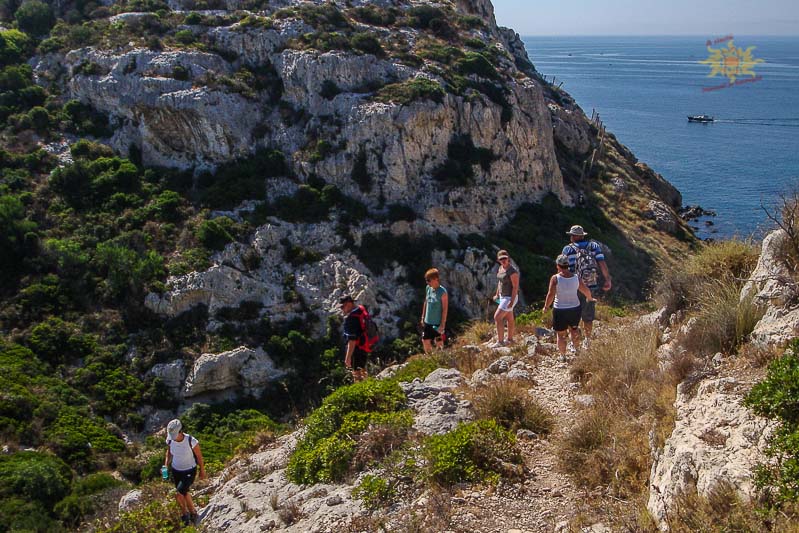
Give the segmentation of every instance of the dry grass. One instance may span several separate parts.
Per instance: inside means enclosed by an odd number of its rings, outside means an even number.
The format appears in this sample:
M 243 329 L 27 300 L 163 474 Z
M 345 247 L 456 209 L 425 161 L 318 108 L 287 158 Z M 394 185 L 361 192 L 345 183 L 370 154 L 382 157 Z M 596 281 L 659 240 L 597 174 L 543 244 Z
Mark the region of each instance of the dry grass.
M 756 263 L 759 253 L 755 245 L 749 241 L 732 239 L 723 241 L 714 242 L 704 246 L 698 253 L 687 258 L 680 268 L 670 268 L 661 270 L 654 290 L 655 302 L 660 306 L 665 306 L 671 310 L 696 307 L 703 295 L 707 293 L 709 284 L 712 289 L 713 283 L 722 281 L 726 284 L 735 285 L 740 290 L 743 279 L 748 278 Z
M 454 367 L 467 377 L 471 377 L 475 371 L 486 368 L 492 362 L 497 358 L 496 354 L 491 349 L 481 349 L 477 350 L 464 348 L 454 348 L 450 351 L 451 363 Z
M 697 322 L 683 342 L 684 347 L 690 351 L 699 354 L 711 354 L 719 351 L 727 353 L 734 353 L 745 341 L 763 315 L 763 310 L 756 304 L 754 292 L 743 299 L 740 298 L 742 282 L 727 278 L 706 281 L 697 297 Z
M 470 398 L 477 416 L 481 419 L 493 419 L 509 430 L 527 429 L 540 434 L 550 434 L 554 425 L 554 416 L 531 396 L 525 386 L 515 381 L 502 380 L 476 390 Z
M 763 346 L 761 345 L 755 345 L 747 343 L 739 348 L 739 356 L 745 360 L 751 368 L 759 369 L 764 368 L 770 363 L 781 356 L 784 351 L 782 348 L 772 345 Z
M 711 531 L 750 532 L 756 533 L 773 531 L 786 533 L 791 532 L 799 532 L 799 508 L 795 507 L 777 510 L 760 507 L 754 502 L 742 500 L 735 487 L 727 483 L 715 486 L 706 497 L 699 496 L 695 490 L 678 495 L 667 519 L 670 531 L 677 533 L 687 533 Z
M 460 344 L 465 345 L 478 345 L 491 339 L 494 333 L 494 324 L 484 321 L 478 321 L 473 322 L 462 334 L 460 337 Z
M 595 404 L 581 413 L 573 427 L 567 432 L 558 444 L 558 451 L 561 467 L 583 487 L 592 488 L 600 486 L 608 488 L 615 494 L 625 497 L 634 497 L 646 490 L 651 462 L 650 431 L 654 431 L 653 436 L 657 445 L 661 445 L 673 428 L 673 406 L 676 382 L 670 374 L 659 369 L 655 352 L 657 347 L 658 329 L 654 326 L 636 324 L 596 339 L 591 349 L 579 356 L 573 363 L 573 376 L 583 383 L 584 391 L 594 396 Z

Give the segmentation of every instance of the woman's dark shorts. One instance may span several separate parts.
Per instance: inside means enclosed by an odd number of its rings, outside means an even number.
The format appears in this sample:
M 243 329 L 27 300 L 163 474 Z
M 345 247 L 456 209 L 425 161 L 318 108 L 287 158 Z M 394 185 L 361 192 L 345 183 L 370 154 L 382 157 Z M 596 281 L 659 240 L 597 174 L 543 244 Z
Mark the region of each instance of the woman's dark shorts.
M 354 350 L 352 357 L 352 365 L 353 369 L 366 369 L 367 362 L 368 358 L 368 353 L 361 349 L 357 347 Z
M 188 492 L 191 485 L 192 485 L 195 478 L 197 468 L 195 467 L 188 470 L 178 470 L 172 469 L 173 481 L 175 485 L 177 492 L 185 496 Z
M 553 309 L 553 329 L 556 331 L 564 331 L 570 328 L 578 328 L 581 317 L 581 306 L 565 309 Z
M 422 339 L 427 340 L 432 340 L 437 339 L 441 336 L 441 332 L 440 332 L 432 325 L 425 323 L 423 332 Z

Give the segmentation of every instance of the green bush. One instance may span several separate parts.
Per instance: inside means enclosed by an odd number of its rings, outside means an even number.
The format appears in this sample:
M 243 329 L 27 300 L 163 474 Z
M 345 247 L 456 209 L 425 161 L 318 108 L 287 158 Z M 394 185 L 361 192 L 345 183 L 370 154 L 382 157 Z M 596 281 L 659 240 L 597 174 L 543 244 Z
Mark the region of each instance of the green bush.
M 385 27 L 390 26 L 396 21 L 396 13 L 394 9 L 387 9 L 372 5 L 367 5 L 367 6 L 355 8 L 350 11 L 355 18 L 363 23 Z
M 193 32 L 188 29 L 183 29 L 185 30 L 180 30 L 176 32 L 174 36 L 176 41 L 184 45 L 188 45 L 192 44 L 195 40 L 195 36 Z
M 366 32 L 361 32 L 353 34 L 350 40 L 352 48 L 353 48 L 364 53 L 374 55 L 378 57 L 384 57 L 385 53 L 379 40 L 373 34 Z
M 0 499 L 0 531 L 19 532 L 52 532 L 61 530 L 60 525 L 50 517 L 48 510 L 38 501 L 22 498 L 13 497 Z
M 26 343 L 40 359 L 55 365 L 76 360 L 88 356 L 97 349 L 97 340 L 94 336 L 81 334 L 76 326 L 57 317 L 51 317 L 32 328 L 27 338 Z
M 259 149 L 252 157 L 240 160 L 220 166 L 214 174 L 209 173 L 199 177 L 200 197 L 203 204 L 214 209 L 230 209 L 235 207 L 245 200 L 260 200 L 264 198 L 266 193 L 265 178 L 287 175 L 288 169 L 283 155 L 280 151 Z
M 355 438 L 371 424 L 412 424 L 412 417 L 408 412 L 396 414 L 405 404 L 405 397 L 397 382 L 368 380 L 340 388 L 327 397 L 322 403 L 305 421 L 307 431 L 290 458 L 287 475 L 294 483 L 311 483 L 340 479 L 348 470 L 356 449 Z
M 22 60 L 24 56 L 28 53 L 31 46 L 31 40 L 26 34 L 14 29 L 8 29 L 4 30 L 0 30 L 0 66 L 4 66 L 17 63 Z
M 45 509 L 50 509 L 68 494 L 72 476 L 70 468 L 64 461 L 52 455 L 40 452 L 25 451 L 7 455 L 0 455 L 0 498 L 17 497 L 29 501 L 35 501 L 41 503 Z
M 110 297 L 115 298 L 142 295 L 148 283 L 165 277 L 165 270 L 163 257 L 153 250 L 145 253 L 140 253 L 123 245 L 108 242 L 98 244 L 94 261 L 100 271 L 104 273 Z
M 442 103 L 446 94 L 442 86 L 436 81 L 423 77 L 419 77 L 411 80 L 387 85 L 378 90 L 374 98 L 379 101 L 405 105 L 418 100 L 430 100 L 438 103 Z
M 758 466 L 756 473 L 756 482 L 760 488 L 771 490 L 773 486 L 778 502 L 799 501 L 799 354 L 799 340 L 793 340 L 783 356 L 770 364 L 765 379 L 754 386 L 744 400 L 744 404 L 757 414 L 776 421 L 779 425 L 769 442 L 765 454 L 772 460 Z
M 441 361 L 434 357 L 425 356 L 410 359 L 405 366 L 396 372 L 390 379 L 396 382 L 410 382 L 417 378 L 423 380 L 433 371 L 442 367 Z
M 57 417 L 45 431 L 46 439 L 56 453 L 76 469 L 87 470 L 91 468 L 94 453 L 119 452 L 125 449 L 125 443 L 120 438 L 110 433 L 103 422 L 90 416 L 86 412 L 70 407 L 63 407 Z
M 499 79 L 499 74 L 488 58 L 480 52 L 467 52 L 464 57 L 455 62 L 455 69 L 464 76 L 473 75 L 480 77 L 494 80 Z
M 423 452 L 428 462 L 428 476 L 435 482 L 446 485 L 461 482 L 497 481 L 501 476 L 510 474 L 505 464 L 521 464 L 521 456 L 515 445 L 515 437 L 493 420 L 483 420 L 471 423 L 462 424 L 452 431 L 443 435 L 432 435 L 425 440 Z
M 390 503 L 396 495 L 396 491 L 390 482 L 384 478 L 373 475 L 366 475 L 352 492 L 352 496 L 362 500 L 365 506 L 369 509 L 376 509 L 384 506 Z
M 55 22 L 55 17 L 51 7 L 47 4 L 38 0 L 25 0 L 15 13 L 15 18 L 20 29 L 30 34 L 38 36 L 47 34 L 50 30 Z
M 0 200 L 0 245 L 5 252 L 0 259 L 0 272 L 7 275 L 17 272 L 22 266 L 25 257 L 33 254 L 33 244 L 36 236 L 37 224 L 27 218 L 26 208 L 18 196 L 10 195 L 1 195 Z
M 233 235 L 235 222 L 228 217 L 223 216 L 202 221 L 196 231 L 196 236 L 199 242 L 208 249 L 213 251 L 222 250 L 227 244 L 236 240 Z

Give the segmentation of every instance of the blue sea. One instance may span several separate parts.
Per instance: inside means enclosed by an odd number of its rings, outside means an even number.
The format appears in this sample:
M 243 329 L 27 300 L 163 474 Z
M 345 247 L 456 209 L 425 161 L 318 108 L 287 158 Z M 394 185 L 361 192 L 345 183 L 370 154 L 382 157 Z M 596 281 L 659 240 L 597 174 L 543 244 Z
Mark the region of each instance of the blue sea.
M 608 128 L 644 162 L 660 173 L 681 191 L 684 205 L 695 204 L 717 212 L 710 226 L 703 220 L 694 224 L 702 238 L 758 235 L 771 226 L 761 206 L 772 207 L 799 182 L 799 37 L 734 36 L 734 46 L 745 50 L 752 46 L 751 58 L 764 60 L 751 68 L 758 79 L 728 87 L 729 79 L 720 76 L 710 77 L 711 65 L 698 63 L 710 56 L 705 42 L 725 36 L 674 37 L 523 37 L 530 58 L 539 72 L 550 80 L 554 77 L 589 116 L 595 108 Z M 688 123 L 687 116 L 705 113 L 716 118 L 716 122 L 709 124 Z M 727 42 L 711 43 L 711 48 L 727 47 Z

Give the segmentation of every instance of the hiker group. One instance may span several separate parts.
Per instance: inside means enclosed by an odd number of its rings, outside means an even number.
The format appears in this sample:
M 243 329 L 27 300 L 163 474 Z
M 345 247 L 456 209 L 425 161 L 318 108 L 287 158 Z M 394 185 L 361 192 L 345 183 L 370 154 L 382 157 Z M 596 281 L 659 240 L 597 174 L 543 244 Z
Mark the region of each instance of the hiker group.
M 553 324 L 557 337 L 558 349 L 563 356 L 581 346 L 585 349 L 592 333 L 596 299 L 600 292 L 610 290 L 611 280 L 602 250 L 598 243 L 587 239 L 587 234 L 581 226 L 575 225 L 567 232 L 570 240 L 555 261 L 557 272 L 550 279 L 543 309 L 553 308 Z M 162 473 L 165 480 L 171 476 L 176 488 L 176 499 L 182 514 L 181 518 L 184 524 L 197 523 L 199 519 L 189 490 L 198 472 L 200 480 L 205 478 L 204 462 L 198 439 L 184 432 L 180 420 L 174 419 L 167 426 L 166 452 Z M 369 355 L 379 339 L 377 328 L 365 305 L 358 305 L 350 295 L 343 295 L 338 301 L 343 317 L 343 335 L 345 342 L 344 364 L 356 382 L 366 378 Z M 494 316 L 497 338 L 492 347 L 512 345 L 515 341 L 515 324 L 514 309 L 519 300 L 520 272 L 505 249 L 497 253 L 498 268 L 496 289 L 492 297 L 497 306 Z M 426 289 L 418 326 L 425 352 L 443 348 L 447 339 L 447 323 L 449 308 L 449 294 L 441 284 L 439 270 L 432 268 L 425 272 Z M 582 320 L 586 337 L 581 342 L 579 326 Z M 567 336 L 573 341 L 567 350 Z M 600 273 L 604 284 L 599 286 Z
M 589 240 L 583 226 L 573 225 L 567 233 L 569 241 L 555 261 L 557 272 L 550 278 L 543 311 L 553 308 L 553 328 L 556 332 L 558 349 L 563 356 L 570 352 L 575 353 L 578 347 L 586 349 L 592 335 L 597 297 L 612 287 L 610 275 L 601 246 L 595 241 Z M 344 363 L 356 382 L 367 378 L 366 367 L 370 352 L 378 340 L 377 329 L 365 306 L 357 304 L 349 294 L 339 298 L 340 309 L 344 317 L 343 334 L 346 343 Z M 515 344 L 515 325 L 514 308 L 518 302 L 520 273 L 505 249 L 497 252 L 497 284 L 493 299 L 497 306 L 494 316 L 497 337 L 491 348 Z M 418 327 L 425 353 L 443 347 L 447 338 L 447 320 L 449 308 L 449 297 L 446 288 L 441 285 L 440 272 L 432 267 L 425 274 L 426 289 Z M 581 338 L 580 322 L 582 322 L 585 336 Z M 599 286 L 600 274 L 603 284 Z

